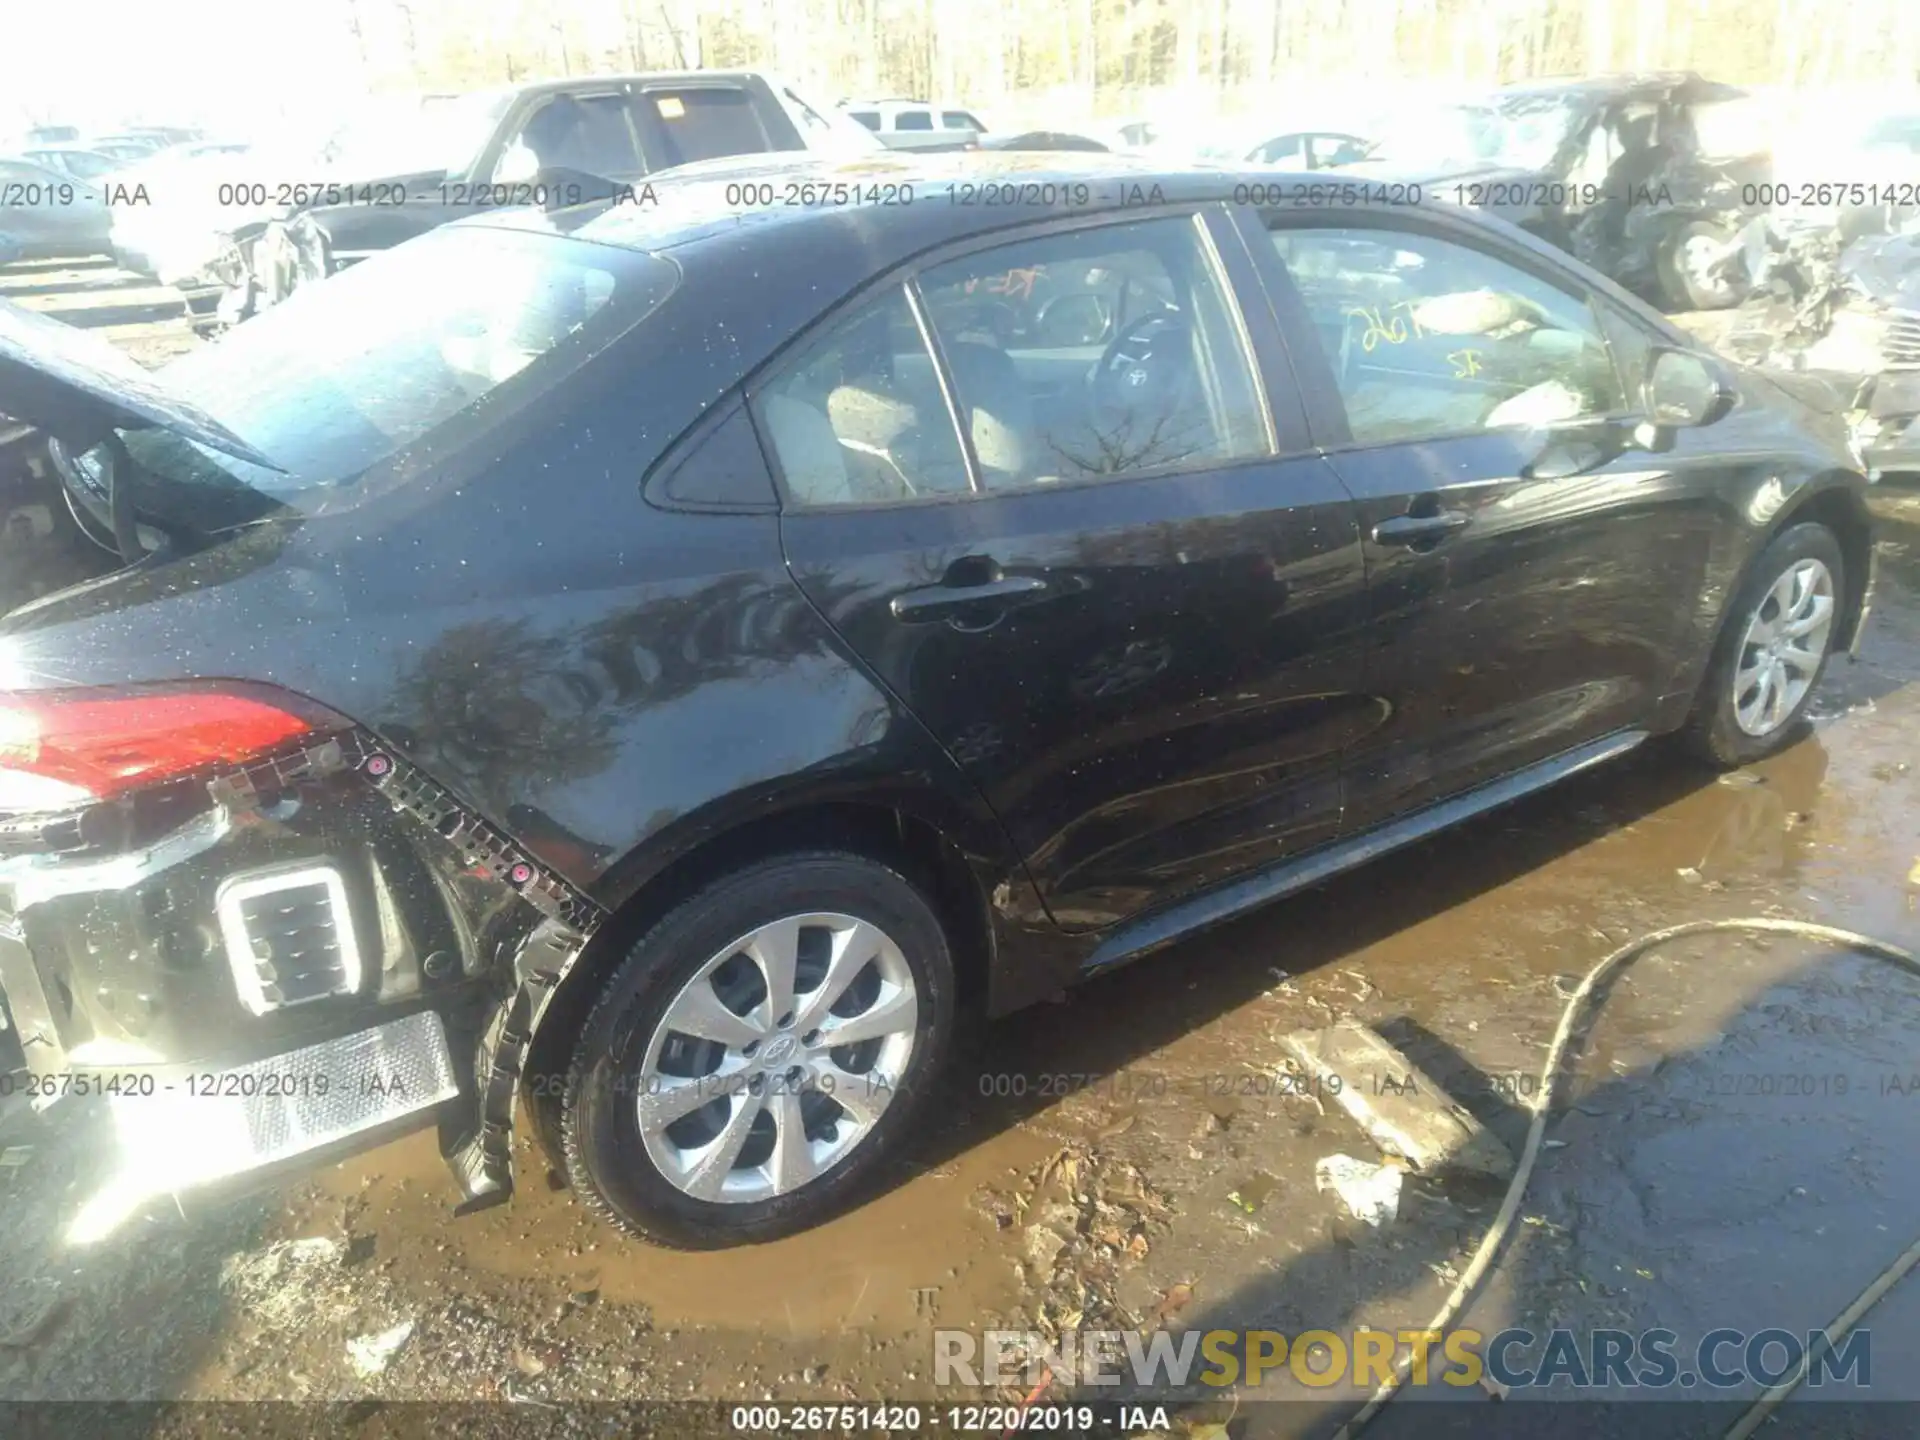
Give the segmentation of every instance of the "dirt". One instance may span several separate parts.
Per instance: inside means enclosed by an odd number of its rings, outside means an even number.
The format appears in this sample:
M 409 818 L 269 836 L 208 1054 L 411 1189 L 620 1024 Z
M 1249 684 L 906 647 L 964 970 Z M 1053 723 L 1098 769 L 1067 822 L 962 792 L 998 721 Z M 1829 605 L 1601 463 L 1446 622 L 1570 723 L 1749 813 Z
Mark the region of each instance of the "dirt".
M 1315 1162 L 1332 1153 L 1379 1158 L 1350 1118 L 1283 1077 L 1278 1036 L 1350 1015 L 1376 1027 L 1517 1149 L 1541 1058 L 1573 981 L 1629 936 L 1697 916 L 1781 913 L 1869 931 L 1914 946 L 1920 923 L 1920 491 L 1882 493 L 1881 588 L 1860 662 L 1835 664 L 1807 738 L 1752 771 L 1717 779 L 1649 750 L 998 1025 L 964 1050 L 926 1135 L 879 1200 L 814 1232 L 751 1249 L 688 1256 L 635 1246 L 589 1220 L 522 1142 L 520 1191 L 506 1208 L 454 1220 L 452 1191 L 429 1136 L 411 1138 L 292 1186 L 183 1213 L 161 1209 L 91 1249 L 63 1247 L 59 1230 L 98 1173 L 104 1138 L 93 1113 L 0 1114 L 0 1399 L 656 1400 L 683 1397 L 878 1400 L 971 1398 L 932 1388 L 933 1328 L 1400 1327 L 1423 1323 L 1452 1284 L 1498 1204 L 1499 1186 L 1406 1176 L 1396 1219 L 1375 1231 L 1314 1185 Z M 1913 1238 L 1913 1195 L 1920 1186 L 1920 983 L 1796 939 L 1712 936 L 1651 955 L 1621 980 L 1590 1036 L 1513 1243 L 1466 1322 L 1489 1332 L 1509 1323 L 1805 1330 L 1825 1323 Z M 1320 1433 L 1363 1396 L 1347 1388 L 1307 1393 L 1283 1377 L 1298 1404 L 1265 1407 L 1211 1396 L 1185 1413 L 1188 1429 L 1236 1410 L 1235 1437 Z M 1876 1393 L 1920 1399 L 1897 1357 L 1920 1350 L 1920 1280 L 1909 1280 L 1875 1315 Z M 1414 1397 L 1369 1433 L 1417 1435 L 1426 1397 Z M 1697 1424 L 1674 1407 L 1643 1407 L 1644 1429 Z

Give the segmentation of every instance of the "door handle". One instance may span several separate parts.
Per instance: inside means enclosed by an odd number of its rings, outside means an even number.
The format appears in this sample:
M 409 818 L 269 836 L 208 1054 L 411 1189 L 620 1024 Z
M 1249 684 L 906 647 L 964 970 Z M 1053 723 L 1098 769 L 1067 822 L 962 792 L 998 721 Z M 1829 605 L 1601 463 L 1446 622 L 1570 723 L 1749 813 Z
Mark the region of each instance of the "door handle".
M 896 619 L 907 624 L 929 623 L 959 618 L 970 609 L 1010 608 L 1041 598 L 1050 588 L 1047 579 L 1032 575 L 1005 575 L 973 584 L 943 584 L 902 592 L 892 597 L 889 608 Z
M 1370 533 L 1375 544 L 1410 546 L 1441 539 L 1469 525 L 1473 517 L 1465 511 L 1448 510 L 1429 515 L 1400 515 L 1377 523 Z

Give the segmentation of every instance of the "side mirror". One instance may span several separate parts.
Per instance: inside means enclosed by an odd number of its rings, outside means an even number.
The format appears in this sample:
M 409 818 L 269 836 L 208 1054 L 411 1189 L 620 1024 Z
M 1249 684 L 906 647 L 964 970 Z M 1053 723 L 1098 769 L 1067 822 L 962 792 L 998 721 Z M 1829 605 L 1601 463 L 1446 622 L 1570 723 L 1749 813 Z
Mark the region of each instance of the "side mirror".
M 1728 413 L 1738 396 L 1731 378 L 1724 368 L 1710 357 L 1692 351 L 1661 347 L 1652 352 L 1643 386 L 1643 400 L 1648 423 L 1658 429 L 1692 428 L 1714 424 Z

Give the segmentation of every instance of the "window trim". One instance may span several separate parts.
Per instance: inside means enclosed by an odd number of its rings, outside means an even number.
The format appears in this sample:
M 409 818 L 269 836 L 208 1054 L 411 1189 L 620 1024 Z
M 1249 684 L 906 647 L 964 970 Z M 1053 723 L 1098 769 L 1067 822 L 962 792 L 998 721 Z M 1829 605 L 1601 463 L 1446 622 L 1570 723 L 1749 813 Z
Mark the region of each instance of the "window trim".
M 781 513 L 826 514 L 863 512 L 1012 499 L 1036 493 L 1056 493 L 1279 463 L 1302 452 L 1284 446 L 1269 389 L 1266 363 L 1240 290 L 1265 279 L 1257 267 L 1241 278 L 1220 247 L 1210 213 L 1231 226 L 1233 217 L 1225 201 L 1206 200 L 1123 208 L 1059 217 L 975 234 L 941 245 L 888 271 L 848 293 L 794 335 L 741 382 L 747 408 L 778 493 Z M 1200 236 L 1202 252 L 1211 263 L 1252 383 L 1268 449 L 1263 453 L 1202 464 L 1173 463 L 1114 475 L 1090 475 L 1037 486 L 992 490 L 982 487 L 969 428 L 963 422 L 946 357 L 922 311 L 919 276 L 955 260 L 1036 238 L 1184 217 Z M 844 504 L 812 504 L 796 498 L 780 462 L 761 403 L 765 387 L 851 313 L 896 288 L 904 290 L 932 362 L 967 469 L 968 490 Z
M 1540 281 L 1586 307 L 1620 387 L 1625 408 L 1567 424 L 1637 417 L 1632 405 L 1636 388 L 1622 373 L 1600 307 L 1614 302 L 1579 275 L 1548 257 L 1505 242 L 1505 237 L 1470 222 L 1418 212 L 1407 207 L 1356 206 L 1338 212 L 1255 209 L 1255 220 L 1264 237 L 1281 231 L 1370 229 L 1427 236 L 1484 254 Z M 1326 356 L 1290 272 L 1268 239 L 1261 269 L 1274 296 L 1276 317 L 1285 333 L 1290 356 L 1306 344 L 1318 383 L 1301 385 L 1310 425 L 1320 440 L 1319 451 L 1327 456 L 1398 446 L 1438 444 L 1503 432 L 1486 428 L 1425 432 L 1384 439 L 1356 438 L 1331 360 Z

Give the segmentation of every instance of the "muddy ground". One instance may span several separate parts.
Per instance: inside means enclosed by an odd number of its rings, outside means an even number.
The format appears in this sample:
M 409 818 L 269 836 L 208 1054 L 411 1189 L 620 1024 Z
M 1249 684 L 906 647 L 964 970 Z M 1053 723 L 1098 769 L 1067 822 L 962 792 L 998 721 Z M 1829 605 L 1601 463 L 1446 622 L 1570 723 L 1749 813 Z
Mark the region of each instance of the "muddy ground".
M 1354 1015 L 1390 1036 L 1517 1149 L 1540 1062 L 1573 978 L 1627 937 L 1708 915 L 1794 915 L 1920 944 L 1920 490 L 1884 493 L 1881 587 L 1860 662 L 1834 666 L 1811 733 L 1767 765 L 1716 780 L 1659 751 L 1640 754 L 1008 1021 L 969 1043 L 924 1140 L 883 1197 L 819 1231 L 750 1250 L 687 1256 L 632 1245 L 587 1218 L 526 1147 L 512 1204 L 462 1220 L 430 1135 L 403 1141 L 299 1184 L 186 1213 L 157 1209 L 92 1249 L 64 1249 L 58 1233 L 100 1173 L 105 1137 L 96 1112 L 0 1115 L 0 1399 L 507 1400 L 528 1406 L 600 1399 L 970 1399 L 932 1386 L 933 1328 L 1183 1325 L 1283 1329 L 1419 1326 L 1446 1294 L 1498 1204 L 1499 1187 L 1407 1177 L 1395 1219 L 1374 1231 L 1314 1186 L 1315 1162 L 1334 1153 L 1380 1158 L 1353 1120 L 1312 1096 L 1282 1093 L 1280 1034 Z M 1619 982 L 1590 1037 L 1510 1247 L 1464 1323 L 1673 1328 L 1685 1348 L 1711 1328 L 1810 1330 L 1829 1321 L 1915 1237 L 1920 1181 L 1920 982 L 1812 943 L 1713 936 L 1651 955 Z M 1265 1405 L 1213 1394 L 1179 1414 L 1176 1430 L 1255 1437 L 1324 1434 L 1363 1396 L 1268 1378 Z M 1920 1278 L 1910 1278 L 1872 1315 L 1873 1394 L 1920 1402 Z M 1477 1390 L 1414 1393 L 1368 1433 L 1433 1434 L 1437 1403 L 1497 1404 Z M 1642 1407 L 1633 1433 L 1714 1434 L 1689 1407 Z M 190 345 L 177 322 L 134 320 L 147 360 Z M 1791 1404 L 1793 1433 L 1816 1433 L 1821 1397 Z M 1914 1434 L 1910 1408 L 1887 1434 Z

